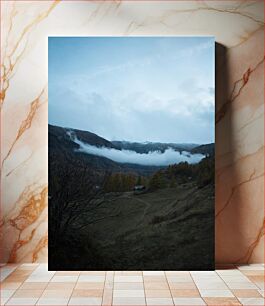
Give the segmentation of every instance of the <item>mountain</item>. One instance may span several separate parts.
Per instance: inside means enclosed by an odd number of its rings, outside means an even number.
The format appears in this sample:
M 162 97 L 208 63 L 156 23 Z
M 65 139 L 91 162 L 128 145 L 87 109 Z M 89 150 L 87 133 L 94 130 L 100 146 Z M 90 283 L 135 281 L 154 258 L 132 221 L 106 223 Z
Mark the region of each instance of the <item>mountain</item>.
M 111 148 L 119 150 L 121 149 L 111 142 L 95 134 L 85 131 L 60 127 L 52 125 L 48 125 L 48 139 L 49 171 L 49 175 L 54 177 L 60 174 L 63 168 L 72 169 L 72 173 L 76 171 L 75 169 L 87 169 L 87 173 L 88 179 L 96 182 L 102 180 L 102 178 L 106 172 L 116 172 L 133 173 L 137 175 L 150 175 L 163 167 L 158 166 L 145 166 L 134 164 L 118 163 L 104 157 L 75 151 L 79 149 L 79 145 L 71 138 L 71 132 L 74 133 L 75 137 L 83 142 L 94 146 Z
M 118 149 L 113 143 L 95 134 L 88 131 L 58 127 L 60 126 L 49 125 L 48 127 L 49 137 L 53 137 L 52 138 L 54 141 L 56 137 L 58 141 L 63 141 L 64 143 L 69 145 L 72 144 L 72 147 L 78 148 L 79 146 L 72 141 L 69 134 L 73 133 L 79 140 L 83 142 L 94 146 L 101 147 L 113 148 Z M 55 144 L 51 141 L 48 145 L 52 145 Z
M 212 157 L 214 156 L 215 152 L 215 148 L 214 143 L 210 143 L 210 144 L 201 145 L 196 147 L 191 150 L 191 153 L 194 154 L 198 154 L 198 153 L 211 156 Z
M 214 148 L 214 144 L 199 145 L 195 144 L 159 143 L 161 142 L 147 142 L 143 143 L 123 141 L 110 141 L 106 139 L 88 131 L 59 127 L 60 126 L 48 125 L 49 143 L 49 154 L 50 164 L 55 168 L 60 167 L 66 163 L 73 165 L 73 167 L 86 167 L 90 173 L 92 178 L 100 176 L 99 173 L 108 172 L 121 172 L 134 173 L 137 175 L 149 175 L 164 167 L 160 166 L 146 166 L 137 164 L 119 163 L 105 157 L 90 154 L 82 152 L 75 152 L 81 147 L 75 140 L 81 141 L 81 142 L 92 146 L 120 150 L 131 150 L 141 154 L 150 152 L 159 151 L 163 153 L 170 148 L 179 152 L 186 151 L 192 154 L 199 153 L 213 156 Z
M 60 126 L 49 125 L 49 137 L 56 137 L 65 143 L 65 145 L 69 145 L 73 148 L 78 148 L 79 146 L 70 139 L 69 134 L 73 133 L 77 139 L 87 144 L 98 147 L 102 147 L 111 148 L 119 150 L 129 150 L 134 151 L 137 153 L 146 153 L 150 152 L 159 151 L 163 153 L 168 149 L 172 149 L 179 152 L 186 151 L 194 154 L 197 153 L 213 155 L 214 151 L 214 143 L 201 145 L 192 143 L 172 143 L 150 142 L 140 142 L 118 141 L 110 141 L 103 138 L 95 134 L 88 131 L 59 127 Z
M 172 149 L 179 152 L 184 151 L 189 151 L 198 146 L 197 144 L 180 144 L 170 143 L 150 142 L 141 143 L 137 142 L 119 141 L 112 141 L 113 146 L 114 145 L 121 150 L 123 149 L 125 150 L 129 150 L 134 151 L 138 153 L 146 153 L 150 152 L 159 151 L 163 153 L 168 149 Z

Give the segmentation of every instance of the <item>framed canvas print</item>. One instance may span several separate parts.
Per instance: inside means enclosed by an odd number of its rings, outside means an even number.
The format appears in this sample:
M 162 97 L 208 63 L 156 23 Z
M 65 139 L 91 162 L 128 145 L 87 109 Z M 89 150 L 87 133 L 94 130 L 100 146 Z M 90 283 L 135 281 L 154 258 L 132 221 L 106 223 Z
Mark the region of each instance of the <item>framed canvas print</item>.
M 215 85 L 214 74 L 214 37 L 49 37 L 48 59 L 49 93 L 49 123 L 48 130 L 49 152 L 49 270 L 214 270 L 214 134 Z

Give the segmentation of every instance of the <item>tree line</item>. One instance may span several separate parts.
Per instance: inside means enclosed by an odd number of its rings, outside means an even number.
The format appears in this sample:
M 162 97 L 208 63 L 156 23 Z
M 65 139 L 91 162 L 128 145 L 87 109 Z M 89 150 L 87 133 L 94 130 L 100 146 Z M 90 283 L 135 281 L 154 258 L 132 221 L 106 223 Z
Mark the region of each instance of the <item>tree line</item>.
M 175 187 L 176 185 L 186 183 L 190 181 L 196 182 L 199 188 L 201 188 L 211 183 L 214 184 L 214 159 L 211 157 L 207 157 L 197 164 L 190 164 L 186 162 L 182 162 L 178 164 L 169 165 L 167 168 L 158 170 L 151 176 L 140 176 L 136 174 L 130 173 L 113 173 L 109 175 L 103 188 L 105 192 L 124 192 L 133 190 L 134 186 L 139 185 L 144 185 L 147 189 L 151 191 L 168 187 Z
M 104 191 L 107 192 L 124 192 L 133 190 L 134 186 L 137 185 L 142 185 L 147 186 L 148 184 L 148 178 L 143 176 L 139 176 L 131 173 L 127 174 L 128 173 L 114 173 L 109 175 L 104 186 Z

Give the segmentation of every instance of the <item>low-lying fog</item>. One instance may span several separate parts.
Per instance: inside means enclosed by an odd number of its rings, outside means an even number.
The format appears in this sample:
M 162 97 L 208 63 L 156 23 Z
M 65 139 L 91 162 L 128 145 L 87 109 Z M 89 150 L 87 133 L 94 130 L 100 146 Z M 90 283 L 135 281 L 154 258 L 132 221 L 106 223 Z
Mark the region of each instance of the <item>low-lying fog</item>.
M 119 150 L 112 148 L 102 147 L 98 147 L 87 144 L 81 141 L 76 138 L 73 139 L 81 147 L 76 151 L 90 154 L 105 157 L 119 163 L 128 163 L 144 165 L 155 166 L 165 166 L 182 162 L 187 162 L 191 164 L 197 163 L 206 156 L 202 154 L 192 154 L 188 152 L 184 151 L 181 153 L 170 148 L 163 153 L 159 151 L 157 151 L 146 153 L 138 153 L 134 151 L 128 150 Z

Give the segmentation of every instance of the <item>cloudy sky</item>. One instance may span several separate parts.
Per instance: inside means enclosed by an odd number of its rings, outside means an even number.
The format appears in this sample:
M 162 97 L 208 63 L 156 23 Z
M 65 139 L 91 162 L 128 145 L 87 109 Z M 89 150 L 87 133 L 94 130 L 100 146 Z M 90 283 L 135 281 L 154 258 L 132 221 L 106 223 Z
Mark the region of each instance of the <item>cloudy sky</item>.
M 49 123 L 60 126 L 91 131 L 109 140 L 150 141 L 186 143 L 205 143 L 214 142 L 214 37 L 208 37 L 107 37 L 66 37 L 51 37 L 49 41 Z

